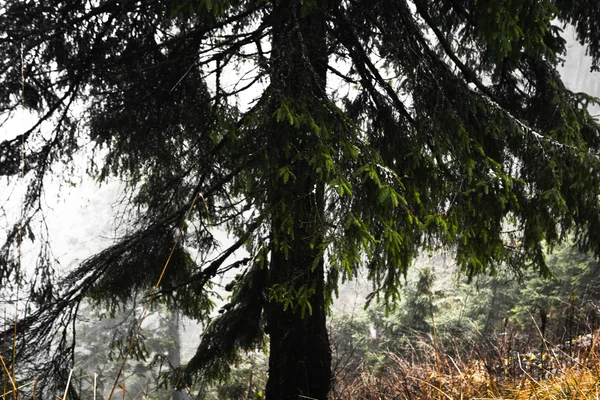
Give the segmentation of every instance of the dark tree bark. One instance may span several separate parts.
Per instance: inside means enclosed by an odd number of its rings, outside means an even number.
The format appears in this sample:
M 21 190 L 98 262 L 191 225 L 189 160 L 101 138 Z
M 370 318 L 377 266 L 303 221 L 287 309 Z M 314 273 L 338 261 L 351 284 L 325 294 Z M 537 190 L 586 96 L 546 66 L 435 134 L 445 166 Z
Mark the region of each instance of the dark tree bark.
M 331 354 L 326 326 L 323 259 L 319 259 L 319 245 L 323 234 L 324 192 L 306 157 L 309 147 L 315 144 L 309 133 L 285 121 L 272 121 L 269 146 L 273 151 L 273 176 L 279 168 L 289 167 L 296 177 L 286 182 L 274 180 L 270 199 L 273 215 L 271 231 L 271 260 L 267 288 L 286 291 L 292 295 L 303 288 L 310 291 L 309 300 L 311 309 L 302 311 L 301 304 L 286 308 L 281 301 L 271 300 L 266 307 L 267 330 L 270 336 L 269 375 L 265 396 L 270 400 L 295 400 L 301 396 L 322 400 L 327 398 L 331 383 Z M 273 108 L 279 108 L 282 101 L 293 105 L 295 101 L 304 102 L 303 107 L 310 107 L 310 101 L 326 98 L 325 93 L 327 55 L 325 35 L 324 1 L 303 12 L 299 2 L 282 2 L 273 10 L 277 15 L 272 37 L 273 65 L 270 83 L 279 90 L 274 96 Z
M 325 400 L 330 389 L 331 375 L 331 355 L 326 325 L 323 291 L 323 263 L 319 262 L 316 268 L 312 268 L 313 253 L 305 243 L 296 242 L 293 252 L 287 259 L 281 251 L 274 252 L 271 259 L 270 281 L 271 285 L 280 284 L 295 288 L 304 285 L 315 288 L 315 293 L 310 299 L 312 313 L 307 313 L 302 317 L 300 311 L 291 309 L 284 310 L 282 304 L 274 301 L 270 302 L 267 307 L 268 332 L 270 336 L 269 375 L 266 390 L 266 397 L 270 400 L 285 400 L 298 399 L 298 395 L 321 400 Z M 301 249 L 305 250 L 302 254 Z

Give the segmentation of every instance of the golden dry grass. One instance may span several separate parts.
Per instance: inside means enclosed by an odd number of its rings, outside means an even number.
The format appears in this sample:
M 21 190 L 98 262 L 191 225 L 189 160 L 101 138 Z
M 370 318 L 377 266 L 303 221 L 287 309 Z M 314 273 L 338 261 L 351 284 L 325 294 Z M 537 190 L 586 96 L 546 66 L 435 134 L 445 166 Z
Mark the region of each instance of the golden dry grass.
M 461 359 L 456 352 L 441 353 L 436 364 L 436 358 L 433 354 L 407 357 L 392 353 L 388 354 L 384 366 L 373 371 L 362 365 L 352 373 L 346 372 L 344 381 L 336 381 L 335 390 L 332 398 L 336 400 L 361 400 L 416 399 L 523 400 L 527 399 L 540 400 L 561 399 L 584 400 L 600 399 L 600 359 L 595 350 L 598 338 L 595 334 L 591 346 L 574 352 L 570 355 L 558 349 L 547 346 L 542 355 L 526 354 L 515 354 L 510 358 L 481 356 L 482 352 L 471 352 L 468 359 Z

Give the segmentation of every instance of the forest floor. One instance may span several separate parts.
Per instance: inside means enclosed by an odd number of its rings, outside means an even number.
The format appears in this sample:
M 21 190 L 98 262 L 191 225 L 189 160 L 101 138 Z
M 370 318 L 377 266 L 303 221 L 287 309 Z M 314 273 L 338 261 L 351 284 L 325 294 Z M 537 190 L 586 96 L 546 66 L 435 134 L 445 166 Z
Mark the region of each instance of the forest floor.
M 411 346 L 410 351 L 390 352 L 381 360 L 378 369 L 366 368 L 365 364 L 352 366 L 354 370 L 347 368 L 338 371 L 336 384 L 332 399 L 338 400 L 369 399 L 385 400 L 392 399 L 465 399 L 473 400 L 530 399 L 600 399 L 600 341 L 597 333 L 587 335 L 575 341 L 557 346 L 544 345 L 535 347 L 526 352 L 520 352 L 499 341 L 489 343 L 485 346 L 447 346 L 421 342 L 422 346 Z

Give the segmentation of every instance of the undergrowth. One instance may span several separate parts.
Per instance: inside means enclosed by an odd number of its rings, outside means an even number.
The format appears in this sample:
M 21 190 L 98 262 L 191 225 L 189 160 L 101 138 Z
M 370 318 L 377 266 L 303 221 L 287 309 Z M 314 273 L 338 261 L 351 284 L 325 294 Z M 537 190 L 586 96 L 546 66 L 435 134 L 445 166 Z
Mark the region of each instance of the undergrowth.
M 514 340 L 509 340 L 500 336 L 483 341 L 461 341 L 450 336 L 441 339 L 436 346 L 431 335 L 414 333 L 405 347 L 379 354 L 377 360 L 363 358 L 357 362 L 347 362 L 351 357 L 346 356 L 344 364 L 337 364 L 330 400 L 352 400 L 450 399 L 489 400 L 514 399 L 566 399 L 581 400 L 600 399 L 600 361 L 597 349 L 600 341 L 598 331 L 570 342 L 557 345 L 546 342 L 532 348 L 517 348 Z M 194 398 L 212 400 L 241 399 L 262 399 L 261 388 L 256 386 L 256 382 L 265 382 L 257 371 L 267 374 L 265 369 L 254 364 L 252 369 L 258 373 L 251 375 L 238 374 L 235 382 L 230 383 L 231 388 L 237 386 L 241 390 L 204 390 L 202 394 L 190 389 L 188 395 L 173 392 L 170 398 L 183 399 Z M 142 393 L 120 392 L 113 398 L 124 399 L 153 399 L 153 395 L 146 391 Z M 5 383 L 2 399 L 13 399 L 11 386 L 7 381 L 6 369 L 4 375 Z M 82 386 L 74 380 L 69 398 L 87 398 L 85 391 L 77 394 L 77 386 Z M 15 397 L 21 399 L 31 398 L 33 393 L 26 391 Z M 63 395 L 56 397 L 64 400 L 67 396 L 67 389 Z M 100 393 L 92 398 L 103 398 Z
M 474 400 L 493 399 L 600 399 L 600 365 L 597 352 L 598 336 L 597 331 L 570 343 L 555 345 L 545 342 L 538 347 L 526 349 L 513 347 L 515 343 L 500 337 L 481 342 L 458 342 L 450 337 L 439 346 L 437 354 L 431 336 L 415 334 L 411 341 L 411 345 L 399 351 L 385 353 L 375 367 L 366 360 L 352 366 L 352 370 L 340 369 L 337 373 L 331 400 L 374 399 L 380 400 L 395 399 L 470 399 Z

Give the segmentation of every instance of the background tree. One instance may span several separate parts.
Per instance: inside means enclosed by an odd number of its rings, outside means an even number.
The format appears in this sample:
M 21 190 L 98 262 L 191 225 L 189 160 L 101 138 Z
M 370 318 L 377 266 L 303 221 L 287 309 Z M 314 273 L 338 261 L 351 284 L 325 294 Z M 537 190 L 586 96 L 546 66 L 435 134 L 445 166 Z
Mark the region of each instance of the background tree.
M 598 277 L 598 262 L 588 254 L 580 252 L 571 246 L 561 246 L 548 260 L 553 275 L 552 279 L 543 280 L 538 277 L 531 276 L 518 290 L 518 300 L 511 310 L 511 322 L 521 328 L 528 327 L 533 331 L 533 337 L 541 335 L 552 343 L 568 343 L 580 335 L 591 333 L 598 328 L 598 308 L 600 300 L 600 281 Z M 537 326 L 532 326 L 532 319 Z
M 33 231 L 46 176 L 58 162 L 67 162 L 89 140 L 97 152 L 87 154 L 91 173 L 101 181 L 115 175 L 128 183 L 130 229 L 112 246 L 87 260 L 65 276 L 53 277 L 50 259 L 41 260 L 35 282 L 29 286 L 32 311 L 20 324 L 19 355 L 23 365 L 44 355 L 49 362 L 33 364 L 22 374 L 65 376 L 74 344 L 64 334 L 86 296 L 110 309 L 152 289 L 172 246 L 176 250 L 159 289 L 159 300 L 192 318 L 207 322 L 211 316 L 210 278 L 239 267 L 230 302 L 210 324 L 197 352 L 185 369 L 188 377 L 221 378 L 243 351 L 263 346 L 269 334 L 269 378 L 265 390 L 268 399 L 326 398 L 330 385 L 331 360 L 325 318 L 339 281 L 354 277 L 363 265 L 373 285 L 373 297 L 394 305 L 402 277 L 421 247 L 453 246 L 458 264 L 469 278 L 494 269 L 500 261 L 518 270 L 528 265 L 547 275 L 543 243 L 550 249 L 572 232 L 580 246 L 600 255 L 599 127 L 585 108 L 596 99 L 566 90 L 556 70 L 566 46 L 555 21 L 572 24 L 597 64 L 600 56 L 600 34 L 594 28 L 600 9 L 595 1 L 534 1 L 504 2 L 455 0 L 299 1 L 226 0 L 126 1 L 51 0 L 43 3 L 8 0 L 0 15 L 1 76 L 0 109 L 10 115 L 22 105 L 39 114 L 39 122 L 23 133 L 0 143 L 0 172 L 6 176 L 17 175 L 23 147 L 28 186 L 23 205 L 25 232 Z M 18 224 L 10 230 L 0 253 L 0 285 L 6 289 L 22 283 L 17 268 Z M 232 246 L 221 248 L 213 233 L 215 226 L 223 226 L 236 238 Z M 233 261 L 232 254 L 243 247 L 251 256 Z
M 78 345 L 74 356 L 74 378 L 73 387 L 80 390 L 80 398 L 94 398 L 93 385 L 95 375 L 96 382 L 96 398 L 103 399 L 110 393 L 112 384 L 122 362 L 124 353 L 128 350 L 131 337 L 136 334 L 139 312 L 139 302 L 136 304 L 125 304 L 120 311 L 113 315 L 98 311 L 89 305 L 84 305 L 79 315 L 77 338 Z M 146 321 L 143 331 L 139 333 L 139 341 L 134 354 L 136 361 L 130 362 L 123 373 L 124 377 L 119 384 L 127 394 L 133 398 L 143 396 L 148 399 L 167 399 L 173 391 L 172 382 L 168 381 L 166 385 L 161 385 L 160 375 L 172 375 L 173 368 L 178 367 L 177 360 L 179 353 L 179 339 L 178 322 L 175 316 L 157 307 Z
M 475 364 L 486 371 L 484 380 L 492 380 L 505 388 L 513 386 L 507 382 L 522 379 L 524 374 L 531 373 L 556 379 L 565 373 L 564 365 L 582 364 L 580 360 L 586 358 L 598 327 L 599 289 L 598 262 L 591 256 L 567 244 L 559 247 L 547 260 L 552 278 L 542 278 L 534 271 L 524 271 L 520 278 L 504 267 L 494 276 L 478 276 L 472 284 L 458 278 L 454 265 L 438 254 L 426 260 L 419 256 L 408 275 L 402 291 L 402 297 L 394 311 L 390 312 L 381 306 L 339 314 L 332 318 L 330 331 L 335 369 L 335 385 L 332 394 L 334 398 L 360 397 L 355 391 L 372 392 L 395 385 L 406 385 L 405 374 L 431 374 L 435 377 L 440 373 L 439 360 L 443 359 L 441 370 L 458 370 L 463 378 Z M 540 309 L 546 311 L 546 322 L 543 328 Z M 430 281 L 426 276 L 427 268 L 435 272 Z M 443 392 L 447 394 L 456 384 L 450 383 Z M 431 325 L 432 315 L 435 317 L 435 336 Z M 428 309 L 433 302 L 433 315 Z M 398 395 L 387 393 L 389 399 Z

